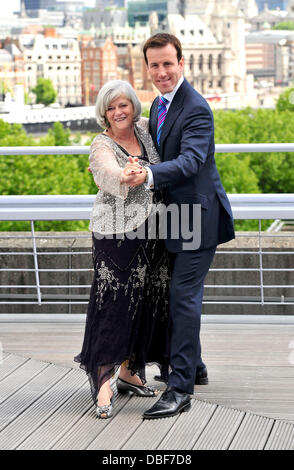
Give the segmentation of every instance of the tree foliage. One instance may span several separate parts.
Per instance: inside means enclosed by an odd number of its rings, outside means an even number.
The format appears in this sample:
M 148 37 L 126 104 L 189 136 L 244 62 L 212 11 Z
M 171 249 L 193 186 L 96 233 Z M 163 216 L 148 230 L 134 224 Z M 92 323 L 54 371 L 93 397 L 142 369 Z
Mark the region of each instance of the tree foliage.
M 289 88 L 284 91 L 279 97 L 276 105 L 276 109 L 281 112 L 281 111 L 285 111 L 289 110 L 290 111 L 294 111 L 294 88 Z
M 55 90 L 51 80 L 41 77 L 37 79 L 37 85 L 32 90 L 33 93 L 36 94 L 36 101 L 37 103 L 41 103 L 47 106 L 55 102 L 57 95 L 57 91 Z
M 8 195 L 85 194 L 97 193 L 97 189 L 88 170 L 88 155 L 16 155 L 14 156 L 0 156 L 0 174 L 6 176 L 0 179 L 0 194 Z M 37 141 L 27 134 L 20 125 L 12 125 L 0 120 L 0 146 L 62 146 L 71 145 L 70 130 L 64 129 L 61 123 L 56 123 L 46 136 Z M 36 223 L 36 230 L 87 230 L 89 221 L 57 221 L 51 222 L 41 221 Z M 30 227 L 24 222 L 1 222 L 1 230 L 24 230 Z
M 272 28 L 274 30 L 294 30 L 294 22 L 292 21 L 284 21 L 279 23 Z
M 98 190 L 88 169 L 88 155 L 40 155 L 38 156 L 0 156 L 0 175 L 5 176 L 0 179 L 0 194 L 14 195 L 29 194 L 95 194 Z M 236 153 L 232 154 L 216 153 L 216 162 L 224 188 L 229 193 L 294 193 L 294 154 L 289 152 L 281 152 L 271 153 L 257 152 L 255 153 Z M 217 144 L 234 143 L 282 143 L 294 142 L 293 110 L 288 108 L 282 109 L 278 103 L 276 109 L 262 109 L 254 110 L 250 108 L 233 111 L 223 111 L 219 110 L 214 112 L 215 128 L 215 140 Z M 66 146 L 80 143 L 77 138 L 73 139 L 68 129 L 64 129 L 61 123 L 55 123 L 46 136 L 38 140 L 28 135 L 20 125 L 16 124 L 12 125 L 0 120 L 0 146 Z M 38 230 L 87 230 L 89 221 L 77 221 L 47 222 L 43 221 L 36 224 Z M 9 223 L 1 224 L 2 230 L 14 229 L 12 230 L 24 229 L 25 223 L 20 222 Z M 254 221 L 237 222 L 236 229 L 257 229 Z M 89 145 L 94 135 L 92 135 L 86 145 Z
M 215 116 L 216 138 L 216 143 L 283 143 L 294 142 L 294 128 L 292 124 L 293 119 L 293 115 L 291 111 L 287 111 L 281 112 L 277 110 L 261 109 L 255 110 L 249 109 L 237 111 L 216 111 Z M 242 182 L 246 178 L 250 180 L 250 185 L 254 184 L 253 174 L 259 189 L 252 192 L 273 193 L 292 193 L 294 189 L 293 185 L 294 177 L 294 154 L 290 152 L 262 152 L 257 153 L 245 153 L 235 154 L 239 161 L 247 162 L 248 170 L 246 177 L 243 168 L 242 173 Z M 228 190 L 225 182 L 227 178 L 225 174 L 221 174 L 225 188 Z M 221 154 L 216 155 L 217 163 L 219 164 Z M 226 154 L 229 162 L 232 158 L 232 154 Z M 238 192 L 245 192 L 240 190 L 241 181 L 238 186 Z

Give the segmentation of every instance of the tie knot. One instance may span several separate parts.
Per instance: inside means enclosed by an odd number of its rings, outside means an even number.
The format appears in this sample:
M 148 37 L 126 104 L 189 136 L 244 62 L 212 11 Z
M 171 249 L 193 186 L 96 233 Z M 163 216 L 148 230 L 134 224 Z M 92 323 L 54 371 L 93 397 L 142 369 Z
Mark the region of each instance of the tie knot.
M 165 106 L 167 105 L 169 101 L 164 97 L 163 96 L 159 96 L 159 103 Z

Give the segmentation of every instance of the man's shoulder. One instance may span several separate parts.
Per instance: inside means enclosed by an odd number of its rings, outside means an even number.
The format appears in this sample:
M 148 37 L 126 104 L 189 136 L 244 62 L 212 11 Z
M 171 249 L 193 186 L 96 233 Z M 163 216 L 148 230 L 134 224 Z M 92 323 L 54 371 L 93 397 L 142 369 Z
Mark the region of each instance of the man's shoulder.
M 207 106 L 208 104 L 204 97 L 194 88 L 190 84 L 186 79 L 183 83 L 179 90 L 183 87 L 183 92 L 187 98 L 196 100 L 206 104 Z
M 183 87 L 182 91 L 185 109 L 188 111 L 190 108 L 194 108 L 196 106 L 205 110 L 210 114 L 212 114 L 211 108 L 210 107 L 208 103 L 202 94 L 201 94 L 194 88 L 189 84 L 187 80 L 184 80 L 183 84 L 182 85 L 179 90 Z

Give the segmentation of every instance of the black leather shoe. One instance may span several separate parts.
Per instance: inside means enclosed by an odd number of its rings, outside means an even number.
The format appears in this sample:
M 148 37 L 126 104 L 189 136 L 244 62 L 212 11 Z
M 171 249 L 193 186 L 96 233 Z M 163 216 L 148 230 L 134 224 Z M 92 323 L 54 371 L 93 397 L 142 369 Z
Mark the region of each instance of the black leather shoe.
M 170 417 L 174 416 L 184 411 L 188 411 L 191 407 L 191 399 L 189 394 L 176 391 L 172 388 L 167 388 L 163 393 L 160 399 L 154 404 L 152 408 L 144 412 L 143 417 L 145 419 L 154 419 Z
M 197 370 L 196 376 L 195 379 L 195 385 L 207 385 L 208 383 L 208 377 L 207 368 L 205 367 L 202 368 Z M 165 382 L 164 381 L 161 375 L 155 375 L 154 378 L 154 380 L 161 382 Z
M 138 396 L 145 397 L 153 397 L 157 396 L 158 392 L 158 391 L 153 388 L 153 387 L 145 385 L 140 386 L 129 383 L 118 377 L 116 384 L 117 385 L 117 389 L 119 393 L 126 393 L 131 392 Z

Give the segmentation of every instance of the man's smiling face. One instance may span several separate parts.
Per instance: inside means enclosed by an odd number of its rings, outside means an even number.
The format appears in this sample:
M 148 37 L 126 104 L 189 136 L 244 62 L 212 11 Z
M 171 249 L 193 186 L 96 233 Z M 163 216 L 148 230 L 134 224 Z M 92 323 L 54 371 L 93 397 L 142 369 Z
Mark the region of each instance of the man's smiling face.
M 171 44 L 167 44 L 166 46 L 158 48 L 147 48 L 146 55 L 148 61 L 147 68 L 153 83 L 160 92 L 163 95 L 170 92 L 174 89 L 182 75 L 184 62 L 182 58 L 178 61 L 176 48 Z

